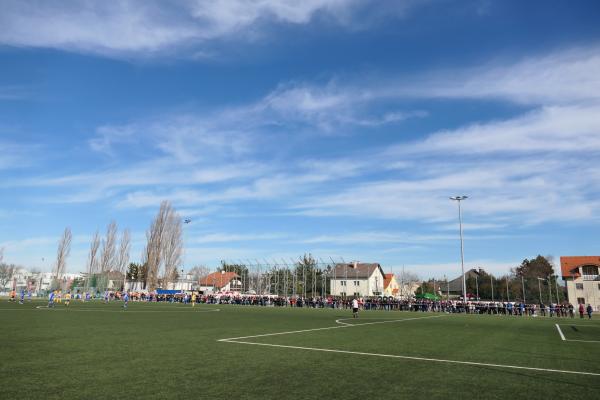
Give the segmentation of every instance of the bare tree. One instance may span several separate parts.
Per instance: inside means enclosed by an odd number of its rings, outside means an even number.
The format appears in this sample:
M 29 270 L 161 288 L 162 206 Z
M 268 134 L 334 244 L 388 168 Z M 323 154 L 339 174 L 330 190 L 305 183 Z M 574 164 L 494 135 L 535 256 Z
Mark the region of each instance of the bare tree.
M 13 278 L 16 267 L 14 264 L 7 264 L 0 262 L 0 291 L 3 291 L 7 283 L 9 283 Z
M 99 248 L 101 239 L 98 231 L 96 231 L 90 245 L 90 249 L 88 257 L 87 270 L 87 279 L 86 286 L 89 287 L 90 280 L 93 275 L 98 272 L 98 263 L 99 265 L 98 252 Z
M 102 242 L 102 251 L 100 259 L 100 272 L 104 274 L 108 273 L 115 265 L 115 261 L 116 257 L 115 254 L 116 250 L 117 230 L 117 225 L 113 220 L 107 227 L 106 236 Z
M 198 282 L 203 278 L 210 274 L 210 269 L 207 267 L 203 265 L 198 265 L 191 268 L 189 272 L 192 277 L 192 281 Z
M 125 229 L 122 234 L 118 253 L 117 258 L 116 267 L 117 265 L 117 271 L 122 274 L 123 278 L 123 287 L 125 282 L 125 276 L 127 272 L 127 269 L 129 261 L 130 253 L 129 255 L 130 249 L 130 233 L 128 229 Z
M 147 264 L 147 273 L 146 286 L 149 290 L 153 290 L 158 286 L 159 271 L 163 261 L 163 241 L 165 228 L 170 215 L 173 211 L 169 201 L 163 201 L 157 214 L 150 227 L 146 233 L 147 241 L 143 256 L 143 264 Z
M 3 262 L 4 256 L 4 248 L 2 247 L 0 247 L 0 264 L 4 263 Z
M 72 239 L 72 235 L 71 231 L 68 226 L 64 231 L 58 245 L 56 263 L 54 273 L 54 278 L 57 284 L 61 281 L 64 274 L 66 270 L 66 261 L 70 253 L 71 243 Z
M 182 235 L 182 224 L 181 217 L 176 212 L 172 211 L 168 215 L 164 232 L 164 237 L 162 241 L 163 249 L 162 251 L 164 259 L 164 275 L 163 280 L 165 287 L 176 280 L 178 276 L 177 268 L 181 262 L 183 246 Z
M 125 274 L 129 262 L 130 252 L 130 233 L 128 229 L 125 229 L 122 234 L 117 259 L 117 271 L 121 273 Z
M 419 276 L 414 273 L 403 269 L 400 274 L 400 292 L 403 297 L 410 296 L 415 293 L 413 291 L 415 286 L 419 281 Z

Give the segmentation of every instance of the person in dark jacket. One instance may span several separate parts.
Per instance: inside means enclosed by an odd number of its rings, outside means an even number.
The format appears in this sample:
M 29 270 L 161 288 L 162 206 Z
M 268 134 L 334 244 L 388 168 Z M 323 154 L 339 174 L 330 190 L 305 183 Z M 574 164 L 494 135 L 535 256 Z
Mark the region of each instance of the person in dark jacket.
M 592 318 L 593 309 L 591 305 L 592 304 L 588 304 L 586 309 L 589 320 L 590 319 Z

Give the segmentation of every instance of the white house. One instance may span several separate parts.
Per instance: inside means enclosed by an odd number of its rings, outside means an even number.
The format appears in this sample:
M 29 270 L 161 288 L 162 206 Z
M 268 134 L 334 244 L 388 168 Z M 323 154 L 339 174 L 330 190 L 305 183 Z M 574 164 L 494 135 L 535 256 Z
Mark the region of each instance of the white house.
M 562 277 L 566 284 L 569 302 L 577 308 L 577 304 L 591 305 L 595 311 L 600 311 L 600 256 L 565 256 L 560 257 Z
M 383 295 L 385 282 L 385 275 L 379 263 L 363 263 L 355 262 L 347 264 L 337 264 L 334 269 L 330 274 L 330 280 L 331 294 L 334 296 L 347 296 L 362 297 Z

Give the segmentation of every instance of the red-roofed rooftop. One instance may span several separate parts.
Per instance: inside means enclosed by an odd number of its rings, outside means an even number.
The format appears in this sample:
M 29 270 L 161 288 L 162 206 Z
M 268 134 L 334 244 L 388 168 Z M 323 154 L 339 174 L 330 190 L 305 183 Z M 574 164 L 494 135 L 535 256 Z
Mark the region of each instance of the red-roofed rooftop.
M 233 272 L 215 272 L 208 275 L 200 280 L 200 285 L 205 286 L 213 286 L 219 288 L 225 287 L 232 280 L 239 277 L 237 273 Z
M 591 265 L 600 266 L 600 256 L 560 256 L 561 268 L 561 274 L 563 279 L 568 278 L 576 278 L 580 276 L 578 268 L 585 265 Z

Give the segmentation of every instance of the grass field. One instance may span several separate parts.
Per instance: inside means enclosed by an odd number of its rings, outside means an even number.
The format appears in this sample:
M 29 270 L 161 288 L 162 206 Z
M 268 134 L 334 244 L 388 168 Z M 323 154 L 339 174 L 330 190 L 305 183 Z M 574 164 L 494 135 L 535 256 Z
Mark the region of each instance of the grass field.
M 596 399 L 600 398 L 600 320 L 562 319 L 376 311 L 362 312 L 359 319 L 352 321 L 350 311 L 198 305 L 194 308 L 177 304 L 151 304 L 131 303 L 128 311 L 122 311 L 120 303 L 73 303 L 70 308 L 43 309 L 44 303 L 11 304 L 4 300 L 0 304 L 0 399 L 55 398 L 201 398 L 322 399 L 333 398 L 356 399 L 389 398 L 426 399 L 468 398 L 481 399 L 531 398 Z

